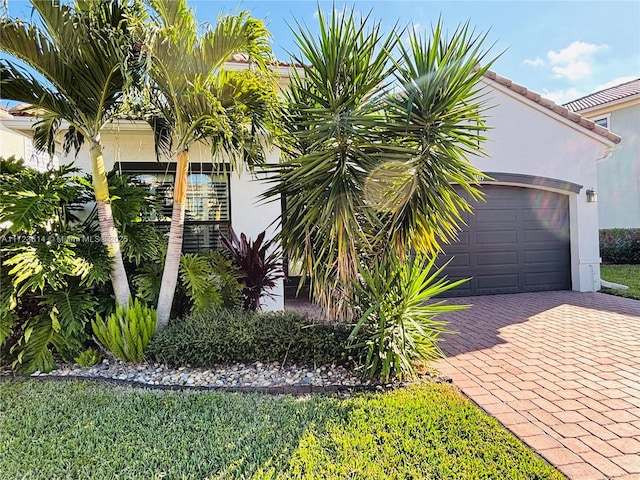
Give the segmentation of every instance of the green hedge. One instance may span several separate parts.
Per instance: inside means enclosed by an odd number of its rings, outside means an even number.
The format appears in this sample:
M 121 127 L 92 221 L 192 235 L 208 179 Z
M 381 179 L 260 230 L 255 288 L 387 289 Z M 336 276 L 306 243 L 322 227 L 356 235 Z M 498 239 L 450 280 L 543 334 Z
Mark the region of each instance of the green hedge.
M 147 357 L 153 360 L 175 366 L 206 367 L 228 362 L 279 361 L 295 362 L 311 365 L 328 363 L 347 364 L 349 356 L 355 353 L 346 347 L 350 329 L 345 326 L 337 326 L 311 323 L 307 318 L 294 313 L 284 312 L 274 312 L 260 313 L 237 310 L 218 309 L 208 312 L 189 315 L 182 319 L 175 320 L 150 342 L 147 352 Z
M 640 264 L 640 228 L 630 229 L 615 228 L 613 229 L 600 229 L 600 254 L 604 263 L 617 264 Z

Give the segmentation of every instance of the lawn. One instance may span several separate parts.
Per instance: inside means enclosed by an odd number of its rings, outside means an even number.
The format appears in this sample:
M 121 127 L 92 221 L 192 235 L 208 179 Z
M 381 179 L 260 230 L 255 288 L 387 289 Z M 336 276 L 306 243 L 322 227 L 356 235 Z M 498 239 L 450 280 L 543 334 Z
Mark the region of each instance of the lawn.
M 452 385 L 422 384 L 385 393 L 363 393 L 348 397 L 331 395 L 302 397 L 205 392 L 152 391 L 85 382 L 40 382 L 27 380 L 0 383 L 0 479 L 118 478 L 137 479 L 229 479 L 233 478 L 270 479 L 304 478 L 313 479 L 379 478 L 450 479 L 564 479 L 562 475 L 537 456 L 497 422 L 473 405 Z
M 628 290 L 607 289 L 603 287 L 602 292 L 640 300 L 640 265 L 637 264 L 633 265 L 601 265 L 601 278 L 608 281 L 629 286 Z

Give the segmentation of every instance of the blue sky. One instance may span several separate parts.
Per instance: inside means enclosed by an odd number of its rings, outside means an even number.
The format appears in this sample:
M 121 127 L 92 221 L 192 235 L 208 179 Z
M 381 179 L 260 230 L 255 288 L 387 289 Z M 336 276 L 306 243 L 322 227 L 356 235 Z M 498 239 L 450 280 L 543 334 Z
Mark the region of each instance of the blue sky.
M 273 36 L 274 53 L 282 60 L 289 60 L 288 51 L 296 51 L 295 43 L 289 27 L 297 21 L 306 25 L 313 31 L 317 30 L 317 7 L 328 13 L 333 9 L 353 8 L 363 16 L 370 12 L 373 19 L 380 20 L 384 28 L 389 29 L 397 22 L 401 25 L 412 24 L 419 32 L 428 32 L 432 24 L 440 17 L 449 30 L 466 21 L 479 32 L 489 32 L 487 45 L 495 43 L 492 52 L 496 54 L 504 52 L 491 69 L 559 103 L 563 103 L 607 87 L 640 77 L 640 0 L 627 1 L 454 1 L 354 0 L 348 1 L 284 0 L 230 1 L 190 0 L 199 20 L 214 22 L 220 12 L 235 13 L 241 10 L 250 10 L 254 17 L 264 19 Z M 9 13 L 13 16 L 28 15 L 27 3 L 21 0 L 9 0 Z

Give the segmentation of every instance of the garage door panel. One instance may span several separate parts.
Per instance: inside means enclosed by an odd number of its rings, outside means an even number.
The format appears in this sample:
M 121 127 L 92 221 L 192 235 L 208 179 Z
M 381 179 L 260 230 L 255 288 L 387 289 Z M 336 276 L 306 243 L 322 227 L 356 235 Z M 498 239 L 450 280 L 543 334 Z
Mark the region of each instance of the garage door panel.
M 441 266 L 448 258 L 455 257 L 444 273 L 452 281 L 473 276 L 471 281 L 448 292 L 447 296 L 476 295 L 566 289 L 571 289 L 568 208 L 568 197 L 561 194 L 519 187 L 499 186 L 484 186 L 486 201 L 472 204 L 475 213 L 469 217 L 468 224 L 459 235 L 460 241 L 444 247 L 446 254 L 440 257 L 438 262 Z
M 518 282 L 518 273 L 514 273 L 510 274 L 505 274 L 483 275 L 477 277 L 478 288 L 483 290 L 499 288 L 517 288 Z
M 555 270 L 550 272 L 546 272 L 528 273 L 524 274 L 525 286 L 528 290 L 526 291 L 539 290 L 555 290 L 564 289 L 567 279 L 565 276 L 560 275 Z
M 511 244 L 515 245 L 518 241 L 518 236 L 516 231 L 512 230 L 484 230 L 480 231 L 474 231 L 476 245 L 482 245 Z
M 562 265 L 568 266 L 565 249 L 552 248 L 544 250 L 530 250 L 524 252 L 524 264 L 528 265 L 537 264 L 550 264 L 555 266 Z
M 480 224 L 491 223 L 500 225 L 501 224 L 514 224 L 517 220 L 517 214 L 516 210 L 512 209 L 507 210 L 505 209 L 492 209 L 488 210 L 484 210 L 478 211 L 475 215 L 475 221 Z
M 462 253 L 451 256 L 442 257 L 442 261 L 439 261 L 440 265 L 444 265 L 447 261 L 451 260 L 447 268 L 451 270 L 455 268 L 463 268 L 468 269 L 471 265 L 471 261 L 470 257 L 471 257 L 469 253 Z
M 556 243 L 559 241 L 565 240 L 565 234 L 566 230 L 554 229 L 552 230 L 525 230 L 523 233 L 523 243 Z
M 487 266 L 497 267 L 504 266 L 518 266 L 518 251 L 497 251 L 495 252 L 479 252 L 476 256 L 477 261 L 476 264 L 478 267 Z

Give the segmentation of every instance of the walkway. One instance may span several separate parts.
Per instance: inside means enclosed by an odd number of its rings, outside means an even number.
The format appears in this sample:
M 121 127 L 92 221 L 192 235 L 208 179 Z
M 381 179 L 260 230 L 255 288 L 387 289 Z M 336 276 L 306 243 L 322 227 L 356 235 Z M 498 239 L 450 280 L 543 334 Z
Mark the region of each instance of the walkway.
M 455 384 L 472 400 L 492 415 L 571 479 L 580 480 L 601 479 L 640 479 L 640 302 L 598 293 L 582 293 L 563 291 L 451 299 L 449 303 L 472 303 L 472 309 L 447 315 L 451 328 L 460 334 L 445 337 L 442 345 L 449 358 L 436 364 L 438 369 L 453 378 Z

